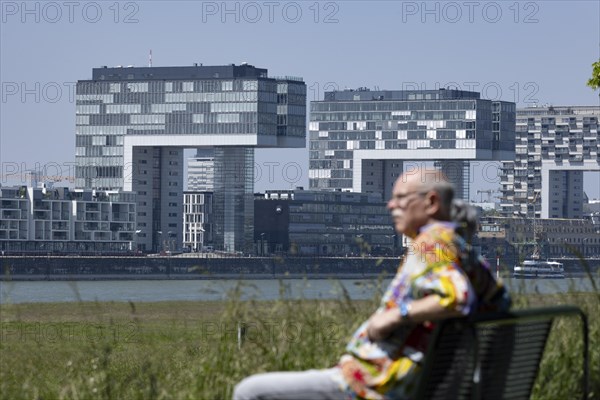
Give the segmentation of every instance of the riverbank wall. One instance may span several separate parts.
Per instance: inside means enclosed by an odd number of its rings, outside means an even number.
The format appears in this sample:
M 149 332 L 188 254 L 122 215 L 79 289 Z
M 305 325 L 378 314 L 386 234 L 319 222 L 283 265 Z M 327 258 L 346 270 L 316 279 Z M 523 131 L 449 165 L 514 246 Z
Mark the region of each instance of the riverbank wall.
M 0 261 L 2 266 L 2 280 L 87 280 L 110 279 L 207 279 L 244 278 L 264 279 L 273 278 L 299 278 L 306 277 L 317 278 L 321 277 L 354 278 L 384 276 L 392 276 L 396 271 L 399 262 L 398 258 L 314 258 L 248 257 L 121 257 L 2 257 Z
M 287 278 L 294 279 L 307 277 L 313 279 L 324 278 L 353 279 L 365 277 L 380 277 L 387 278 L 394 275 L 399 265 L 399 257 L 321 257 L 317 258 L 297 257 L 196 257 L 93 257 L 21 256 L 17 257 L 5 256 L 0 258 L 2 270 L 1 280 L 102 280 L 155 279 L 234 279 L 238 278 L 253 279 Z M 585 274 L 587 270 L 597 274 L 600 267 L 600 260 L 588 260 L 586 266 L 578 259 L 566 259 L 562 261 L 568 274 Z M 503 276 L 509 275 L 513 268 L 501 265 L 498 272 Z

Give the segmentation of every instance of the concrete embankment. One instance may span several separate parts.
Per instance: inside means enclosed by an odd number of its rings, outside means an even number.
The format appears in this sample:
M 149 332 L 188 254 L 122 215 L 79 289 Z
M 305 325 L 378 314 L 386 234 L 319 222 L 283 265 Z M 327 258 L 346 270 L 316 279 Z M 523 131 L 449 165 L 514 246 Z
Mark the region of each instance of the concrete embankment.
M 357 257 L 331 258 L 320 258 L 242 257 L 210 258 L 198 257 L 1 257 L 2 272 L 2 280 L 91 280 L 146 279 L 229 279 L 243 278 L 250 279 L 294 279 L 308 277 L 316 279 L 339 278 L 356 278 L 390 276 L 394 274 L 399 262 L 398 258 L 361 258 Z
M 313 279 L 350 279 L 390 277 L 395 273 L 399 263 L 399 258 L 395 257 L 378 258 L 374 257 L 321 257 L 317 258 L 303 257 L 140 257 L 89 257 L 5 256 L 0 258 L 2 269 L 2 280 L 109 280 L 160 279 L 295 279 L 307 277 Z M 563 263 L 568 276 L 584 276 L 589 269 L 595 275 L 600 268 L 600 259 L 588 260 L 586 266 L 578 259 L 563 259 Z M 509 276 L 513 268 L 501 265 L 500 272 L 502 276 Z

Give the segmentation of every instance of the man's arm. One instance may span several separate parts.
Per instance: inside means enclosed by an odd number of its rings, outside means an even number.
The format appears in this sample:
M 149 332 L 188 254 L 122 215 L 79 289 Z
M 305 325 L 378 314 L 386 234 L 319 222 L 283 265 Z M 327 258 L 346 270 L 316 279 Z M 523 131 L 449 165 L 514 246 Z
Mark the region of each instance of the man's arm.
M 382 312 L 373 314 L 370 318 L 367 328 L 368 337 L 372 341 L 378 341 L 386 338 L 403 323 L 419 323 L 430 320 L 441 319 L 465 315 L 457 310 L 445 307 L 442 304 L 440 295 L 433 294 L 426 297 L 411 302 L 409 308 L 407 318 L 402 318 L 399 308 L 395 307 Z

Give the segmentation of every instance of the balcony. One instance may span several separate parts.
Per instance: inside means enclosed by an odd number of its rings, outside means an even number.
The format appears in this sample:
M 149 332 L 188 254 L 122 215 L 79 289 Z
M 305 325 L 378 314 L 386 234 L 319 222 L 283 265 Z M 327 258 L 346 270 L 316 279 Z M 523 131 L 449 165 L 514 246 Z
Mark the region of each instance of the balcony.
M 57 230 L 64 231 L 68 231 L 69 230 L 69 226 L 68 222 L 59 222 L 53 221 L 52 224 L 52 230 L 56 231 Z
M 569 157 L 569 162 L 583 162 L 583 155 L 572 155 L 570 156 Z
M 85 220 L 88 221 L 100 221 L 100 215 L 97 213 L 90 212 L 86 212 L 84 216 Z

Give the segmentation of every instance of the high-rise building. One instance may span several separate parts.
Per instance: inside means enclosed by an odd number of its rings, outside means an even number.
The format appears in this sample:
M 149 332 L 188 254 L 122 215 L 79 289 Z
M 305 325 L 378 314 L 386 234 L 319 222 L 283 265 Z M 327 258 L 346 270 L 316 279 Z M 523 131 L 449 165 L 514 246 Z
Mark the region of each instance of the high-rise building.
M 187 191 L 198 191 L 202 192 L 207 191 L 212 192 L 214 189 L 214 149 L 210 148 L 197 149 L 196 155 L 188 159 L 187 178 Z
M 76 87 L 76 186 L 80 188 L 115 189 L 138 192 L 138 237 L 140 249 L 147 251 L 157 249 L 167 234 L 178 249 L 182 246 L 183 179 L 183 149 L 188 148 L 214 148 L 214 232 L 215 248 L 228 251 L 252 251 L 254 147 L 305 147 L 306 87 L 301 78 L 291 77 L 274 78 L 268 76 L 267 70 L 245 64 L 221 66 L 93 68 L 91 80 L 79 80 Z
M 571 106 L 530 107 L 517 110 L 515 149 L 515 160 L 503 162 L 501 183 L 502 189 L 501 213 L 505 216 L 513 215 L 542 218 L 582 218 L 584 214 L 583 171 L 600 171 L 600 135 L 598 127 L 598 121 L 600 117 L 600 106 Z
M 326 92 L 324 100 L 311 102 L 310 127 L 310 150 L 309 181 L 311 190 L 337 190 L 370 193 L 381 193 L 384 199 L 389 198 L 394 181 L 405 170 L 409 169 L 405 162 L 435 162 L 455 185 L 458 197 L 469 200 L 469 183 L 474 179 L 470 160 L 513 160 L 514 151 L 515 103 L 481 99 L 479 93 L 459 90 L 371 91 L 365 88 L 354 90 Z

